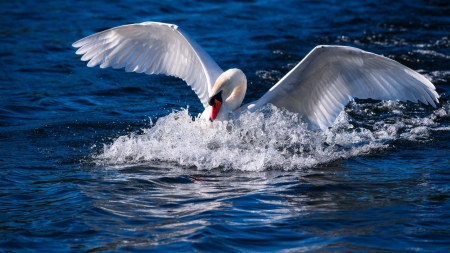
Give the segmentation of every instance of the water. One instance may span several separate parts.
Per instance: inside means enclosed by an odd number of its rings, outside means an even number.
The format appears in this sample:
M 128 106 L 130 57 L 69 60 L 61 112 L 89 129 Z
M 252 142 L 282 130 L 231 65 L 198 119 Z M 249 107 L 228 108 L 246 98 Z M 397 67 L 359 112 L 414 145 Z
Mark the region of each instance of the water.
M 283 1 L 228 1 L 222 4 L 211 1 L 130 1 L 119 3 L 84 1 L 71 2 L 57 1 L 40 3 L 26 0 L 0 3 L 0 102 L 0 252 L 51 251 L 95 252 L 110 251 L 200 251 L 279 251 L 408 252 L 421 251 L 440 252 L 450 250 L 450 145 L 450 47 L 449 38 L 450 6 L 446 1 Z M 411 103 L 363 100 L 350 103 L 332 128 L 325 132 L 307 130 L 298 115 L 270 107 L 251 115 L 244 115 L 229 126 L 223 125 L 201 132 L 195 119 L 203 108 L 192 90 L 179 79 L 162 76 L 149 76 L 110 69 L 87 68 L 70 44 L 83 37 L 114 26 L 145 21 L 157 21 L 177 24 L 198 41 L 223 69 L 238 67 L 245 72 L 250 83 L 244 103 L 257 99 L 318 44 L 334 44 L 354 46 L 392 58 L 423 74 L 435 84 L 441 97 L 437 108 Z

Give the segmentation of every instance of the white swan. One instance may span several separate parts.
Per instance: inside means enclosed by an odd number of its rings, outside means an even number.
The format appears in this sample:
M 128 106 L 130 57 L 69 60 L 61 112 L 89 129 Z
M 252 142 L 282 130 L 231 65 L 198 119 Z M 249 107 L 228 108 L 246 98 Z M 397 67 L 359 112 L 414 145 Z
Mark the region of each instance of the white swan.
M 247 83 L 244 73 L 238 69 L 231 69 L 224 72 L 210 56 L 184 31 L 176 25 L 154 22 L 146 22 L 116 27 L 84 38 L 74 43 L 73 47 L 80 47 L 76 53 L 83 55 L 81 60 L 88 61 L 87 66 L 91 67 L 100 64 L 101 68 L 111 67 L 116 68 L 125 67 L 125 71 L 149 74 L 164 74 L 178 77 L 186 81 L 196 93 L 205 108 L 201 118 L 211 120 L 226 120 L 247 110 L 253 112 L 268 103 L 302 114 L 302 119 L 308 123 L 309 129 L 326 129 L 331 126 L 346 104 L 354 98 L 364 99 L 369 98 L 383 100 L 397 99 L 403 101 L 422 102 L 437 107 L 438 97 L 434 85 L 423 76 L 407 67 L 391 59 L 351 47 L 341 46 L 317 46 L 298 64 L 266 93 L 258 100 L 240 107 L 245 95 Z

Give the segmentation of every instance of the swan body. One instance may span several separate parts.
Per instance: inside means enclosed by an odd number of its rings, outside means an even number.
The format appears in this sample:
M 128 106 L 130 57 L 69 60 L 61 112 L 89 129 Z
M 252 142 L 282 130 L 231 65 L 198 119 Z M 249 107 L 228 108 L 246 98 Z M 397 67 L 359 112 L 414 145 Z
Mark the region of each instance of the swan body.
M 355 98 L 386 100 L 397 99 L 403 101 L 421 102 L 435 107 L 439 97 L 433 84 L 419 73 L 391 59 L 355 48 L 344 46 L 317 46 L 299 63 L 258 100 L 241 106 L 247 87 L 246 75 L 240 69 L 231 69 L 224 72 L 217 64 L 189 35 L 176 25 L 154 22 L 143 23 L 120 26 L 88 36 L 74 43 L 73 46 L 79 48 L 76 53 L 83 55 L 81 60 L 88 61 L 88 67 L 99 65 L 102 69 L 108 67 L 125 68 L 125 71 L 149 74 L 164 74 L 178 77 L 186 81 L 197 95 L 205 108 L 200 119 L 208 120 L 211 125 L 214 120 L 225 121 L 246 111 L 254 112 L 269 103 L 301 114 L 309 129 L 320 129 L 325 130 L 330 127 L 348 102 Z

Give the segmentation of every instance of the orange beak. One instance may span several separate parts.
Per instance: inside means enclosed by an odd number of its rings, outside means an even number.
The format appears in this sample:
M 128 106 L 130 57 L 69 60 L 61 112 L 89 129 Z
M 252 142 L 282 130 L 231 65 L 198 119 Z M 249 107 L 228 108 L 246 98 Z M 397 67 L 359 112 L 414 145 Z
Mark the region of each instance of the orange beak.
M 214 121 L 217 116 L 218 113 L 222 104 L 219 100 L 215 99 L 213 104 L 212 107 L 212 111 L 210 119 L 212 121 Z

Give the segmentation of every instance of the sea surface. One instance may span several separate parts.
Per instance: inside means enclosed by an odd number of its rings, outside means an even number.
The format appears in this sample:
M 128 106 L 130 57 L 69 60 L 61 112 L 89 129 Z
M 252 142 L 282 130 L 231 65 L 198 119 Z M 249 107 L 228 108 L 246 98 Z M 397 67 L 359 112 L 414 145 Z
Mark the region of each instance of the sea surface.
M 215 1 L 45 1 L 0 1 L 0 252 L 445 252 L 450 250 L 450 6 L 447 0 L 359 1 L 271 1 L 267 0 Z M 195 93 L 180 79 L 161 75 L 150 76 L 113 69 L 88 68 L 71 44 L 88 35 L 116 26 L 146 21 L 156 21 L 177 24 L 190 34 L 225 70 L 236 67 L 243 70 L 249 82 L 245 103 L 258 99 L 317 45 L 329 44 L 353 46 L 391 58 L 421 73 L 434 83 L 440 96 L 438 107 L 397 101 L 355 100 L 349 103 L 333 127 L 324 132 L 307 130 L 298 115 L 269 106 L 253 114 L 245 114 L 234 122 L 201 133 L 196 117 L 204 110 Z

